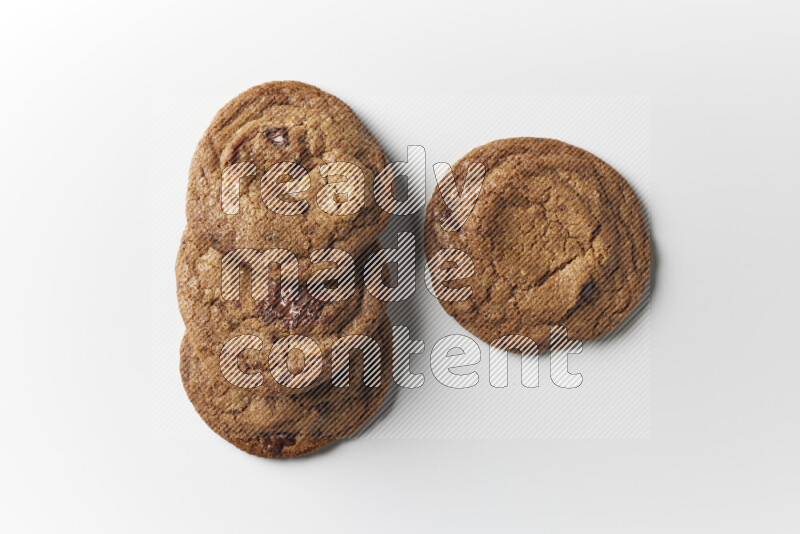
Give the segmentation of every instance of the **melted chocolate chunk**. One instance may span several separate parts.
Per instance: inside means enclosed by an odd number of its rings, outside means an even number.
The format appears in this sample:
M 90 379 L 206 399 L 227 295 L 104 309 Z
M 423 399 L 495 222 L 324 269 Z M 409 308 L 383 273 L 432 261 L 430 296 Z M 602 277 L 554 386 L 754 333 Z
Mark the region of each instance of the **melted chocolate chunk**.
M 264 133 L 264 137 L 268 140 L 273 144 L 280 147 L 284 147 L 289 146 L 290 142 L 289 137 L 289 133 L 287 128 L 268 128 Z
M 323 303 L 312 296 L 306 287 L 301 287 L 295 300 L 288 300 L 281 295 L 279 283 L 273 286 L 271 281 L 270 290 L 270 296 L 267 300 L 260 303 L 258 307 L 258 314 L 266 325 L 277 323 L 284 329 L 292 329 L 306 326 L 320 319 Z

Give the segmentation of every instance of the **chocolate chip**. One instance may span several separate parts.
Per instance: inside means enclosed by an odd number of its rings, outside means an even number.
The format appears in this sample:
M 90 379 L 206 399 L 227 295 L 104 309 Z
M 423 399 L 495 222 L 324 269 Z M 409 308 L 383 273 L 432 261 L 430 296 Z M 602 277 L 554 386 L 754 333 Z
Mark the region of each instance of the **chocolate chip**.
M 287 128 L 268 128 L 264 133 L 264 137 L 268 140 L 273 144 L 277 146 L 284 147 L 289 146 L 290 142 L 289 137 L 289 133 Z
M 323 303 L 312 296 L 306 287 L 301 287 L 295 300 L 288 300 L 280 295 L 280 287 L 278 283 L 274 286 L 270 286 L 270 295 L 268 299 L 259 303 L 257 312 L 267 326 L 278 321 L 283 329 L 290 329 L 304 327 L 320 319 Z
M 581 300 L 585 303 L 589 303 L 593 301 L 596 297 L 598 292 L 598 288 L 592 280 L 583 285 L 580 291 L 580 296 Z
M 297 299 L 291 303 L 288 313 L 289 328 L 302 327 L 312 323 L 317 319 L 322 308 L 322 303 L 313 297 L 305 287 L 300 292 Z
M 269 434 L 262 434 L 257 437 L 258 440 L 263 443 L 268 454 L 274 455 L 278 455 L 282 454 L 284 448 L 293 446 L 296 442 L 295 437 L 291 434 L 284 432 Z

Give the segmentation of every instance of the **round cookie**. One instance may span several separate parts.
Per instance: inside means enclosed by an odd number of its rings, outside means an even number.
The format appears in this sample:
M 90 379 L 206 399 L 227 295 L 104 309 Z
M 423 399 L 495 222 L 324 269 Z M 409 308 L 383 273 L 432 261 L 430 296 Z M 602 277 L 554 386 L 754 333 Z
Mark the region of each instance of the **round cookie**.
M 222 437 L 244 451 L 261 457 L 284 458 L 306 455 L 335 441 L 352 435 L 375 414 L 383 402 L 391 382 L 391 356 L 392 348 L 391 325 L 388 318 L 384 318 L 371 336 L 381 345 L 380 384 L 372 386 L 352 377 L 347 387 L 338 387 L 329 382 L 307 392 L 277 394 L 264 388 L 238 388 L 226 381 L 210 362 L 219 358 L 213 353 L 195 348 L 186 336 L 181 347 L 181 375 L 187 395 L 206 424 Z M 357 355 L 350 360 L 361 360 Z
M 515 138 L 495 141 L 470 151 L 454 167 L 456 186 L 463 189 L 467 164 L 482 163 L 486 172 L 481 191 L 469 217 L 458 230 L 445 231 L 440 224 L 454 213 L 444 202 L 439 186 L 427 209 L 425 227 L 425 249 L 429 264 L 440 249 L 457 249 L 468 254 L 474 265 L 474 274 L 468 278 L 443 284 L 453 289 L 471 287 L 470 297 L 454 303 L 440 298 L 443 308 L 468 330 L 489 343 L 509 334 L 523 335 L 546 347 L 552 326 L 564 326 L 570 339 L 589 340 L 609 333 L 634 309 L 647 284 L 650 267 L 650 240 L 642 210 L 633 190 L 614 169 L 587 151 L 553 139 Z M 443 268 L 437 276 L 447 274 Z
M 268 353 L 279 339 L 292 335 L 308 337 L 316 343 L 319 351 L 306 351 L 303 359 L 294 361 L 290 350 L 285 359 L 275 358 L 268 362 L 254 353 L 241 359 L 244 364 L 263 375 L 265 389 L 284 391 L 287 382 L 279 383 L 275 377 L 284 377 L 298 391 L 311 389 L 330 378 L 333 370 L 330 357 L 333 346 L 340 337 L 365 334 L 373 330 L 385 317 L 386 303 L 376 298 L 365 288 L 362 276 L 366 259 L 381 251 L 375 244 L 354 261 L 355 276 L 351 295 L 344 300 L 323 300 L 315 298 L 309 290 L 309 271 L 300 271 L 298 295 L 292 300 L 285 298 L 281 291 L 281 285 L 272 277 L 262 284 L 265 289 L 265 298 L 256 301 L 253 290 L 255 276 L 251 266 L 246 264 L 239 278 L 238 297 L 234 300 L 223 299 L 222 266 L 225 251 L 208 246 L 191 231 L 186 230 L 180 247 L 176 267 L 179 308 L 186 327 L 186 337 L 195 349 L 220 355 L 231 340 L 239 336 L 257 336 L 263 344 L 262 351 Z M 286 373 L 298 370 L 320 368 L 318 376 L 309 371 L 307 380 L 301 376 L 294 379 Z
M 387 165 L 387 159 L 375 139 L 345 103 L 313 86 L 297 82 L 271 82 L 251 88 L 233 99 L 219 111 L 198 144 L 191 166 L 187 202 L 187 225 L 214 246 L 225 248 L 283 248 L 302 258 L 317 249 L 338 248 L 356 254 L 375 239 L 387 224 L 389 215 L 376 204 L 373 195 L 373 177 Z

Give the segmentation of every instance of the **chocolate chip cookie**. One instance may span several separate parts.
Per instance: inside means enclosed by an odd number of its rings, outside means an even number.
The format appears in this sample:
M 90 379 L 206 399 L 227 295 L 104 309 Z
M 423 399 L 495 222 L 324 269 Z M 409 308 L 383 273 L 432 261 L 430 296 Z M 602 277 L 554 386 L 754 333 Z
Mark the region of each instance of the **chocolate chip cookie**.
M 214 246 L 225 248 L 283 248 L 302 258 L 317 249 L 338 248 L 355 255 L 375 239 L 388 222 L 388 213 L 380 208 L 374 199 L 373 180 L 388 162 L 380 146 L 348 106 L 337 98 L 313 86 L 297 82 L 271 82 L 251 88 L 233 99 L 218 112 L 197 146 L 191 165 L 187 202 L 188 226 Z
M 447 269 L 453 269 L 453 262 L 438 261 L 438 274 L 445 288 L 454 290 L 439 302 L 465 328 L 489 343 L 504 335 L 521 334 L 545 346 L 552 326 L 565 326 L 570 339 L 590 340 L 609 333 L 634 309 L 646 288 L 650 267 L 650 238 L 640 204 L 628 183 L 608 164 L 586 151 L 554 139 L 516 138 L 495 141 L 472 150 L 452 167 L 457 191 L 464 191 L 467 173 L 480 169 L 469 164 L 481 164 L 485 173 L 482 184 L 473 181 L 470 191 L 480 190 L 472 210 L 445 201 L 438 186 L 426 212 L 425 247 L 429 263 L 441 249 L 458 249 L 470 257 L 474 271 L 462 262 L 457 273 L 447 281 Z M 463 225 L 453 224 L 454 209 L 461 209 Z
M 383 402 L 391 382 L 391 357 L 392 347 L 391 326 L 385 317 L 369 335 L 380 345 L 379 363 L 368 381 L 352 376 L 346 387 L 339 387 L 328 381 L 314 389 L 297 393 L 292 391 L 277 393 L 264 387 L 244 388 L 231 385 L 220 372 L 219 355 L 211 350 L 196 348 L 186 335 L 181 346 L 181 375 L 186 392 L 198 413 L 211 428 L 229 442 L 251 454 L 273 458 L 286 458 L 309 454 L 333 442 L 350 436 L 374 415 Z M 364 359 L 355 351 L 350 358 L 351 366 Z

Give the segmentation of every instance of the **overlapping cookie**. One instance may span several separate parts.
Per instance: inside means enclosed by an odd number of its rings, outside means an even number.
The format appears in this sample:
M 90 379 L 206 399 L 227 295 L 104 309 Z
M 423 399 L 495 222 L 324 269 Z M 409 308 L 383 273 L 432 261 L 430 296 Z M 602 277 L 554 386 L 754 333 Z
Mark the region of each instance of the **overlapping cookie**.
M 272 82 L 245 91 L 220 110 L 199 143 L 192 162 L 187 197 L 187 223 L 176 263 L 179 307 L 187 328 L 181 351 L 181 371 L 187 394 L 204 421 L 221 436 L 249 453 L 270 457 L 289 457 L 310 453 L 330 442 L 350 435 L 378 409 L 390 383 L 391 329 L 383 303 L 365 290 L 362 275 L 367 256 L 380 252 L 376 239 L 390 217 L 375 201 L 373 182 L 388 162 L 376 141 L 345 103 L 314 87 L 296 82 Z M 384 184 L 392 182 L 384 173 Z
M 333 370 L 332 353 L 338 341 L 351 336 L 362 336 L 372 332 L 385 316 L 386 303 L 374 297 L 366 288 L 363 281 L 364 265 L 369 257 L 381 251 L 375 244 L 354 260 L 352 267 L 353 279 L 347 283 L 341 275 L 336 289 L 331 290 L 313 282 L 315 273 L 331 270 L 345 263 L 320 262 L 317 266 L 323 267 L 312 272 L 301 272 L 294 297 L 285 293 L 286 276 L 274 275 L 254 259 L 261 251 L 254 251 L 247 261 L 225 263 L 225 258 L 232 255 L 206 245 L 187 229 L 182 241 L 176 266 L 179 307 L 186 326 L 186 337 L 194 347 L 217 355 L 217 366 L 227 342 L 238 336 L 256 336 L 263 342 L 266 350 L 288 336 L 304 336 L 317 345 L 308 347 L 303 357 L 300 373 L 291 374 L 296 368 L 287 354 L 278 355 L 269 362 L 265 359 L 247 362 L 245 357 L 241 363 L 263 374 L 263 387 L 271 391 L 295 393 L 313 388 L 331 379 Z M 231 274 L 229 281 L 224 280 L 226 271 Z
M 181 346 L 181 374 L 186 392 L 201 417 L 218 434 L 241 449 L 255 455 L 275 458 L 299 456 L 313 452 L 336 440 L 350 436 L 368 421 L 380 407 L 391 383 L 391 325 L 386 317 L 369 335 L 380 347 L 376 366 L 369 367 L 370 372 L 361 377 L 351 374 L 346 386 L 340 387 L 330 380 L 313 389 L 300 392 L 277 393 L 264 387 L 244 388 L 230 384 L 219 372 L 219 357 L 214 351 L 195 348 L 186 335 Z M 356 367 L 363 357 L 357 350 L 350 356 L 351 368 Z
M 470 287 L 468 298 L 440 298 L 441 306 L 463 326 L 489 344 L 504 335 L 523 335 L 545 346 L 553 326 L 564 326 L 570 339 L 591 340 L 612 331 L 631 312 L 640 299 L 648 281 L 650 266 L 650 241 L 643 213 L 633 190 L 614 169 L 590 153 L 560 141 L 535 138 L 516 138 L 495 141 L 470 151 L 453 168 L 456 188 L 447 193 L 462 191 L 471 165 L 480 164 L 484 172 L 482 186 L 477 179 L 470 187 L 480 189 L 473 202 L 448 206 L 439 187 L 427 209 L 425 228 L 425 249 L 429 261 L 443 258 L 441 250 L 457 249 L 470 258 L 473 274 L 444 284 L 452 290 Z M 453 224 L 453 209 L 467 209 L 460 215 L 462 225 Z M 463 262 L 460 267 L 462 275 L 471 269 Z

